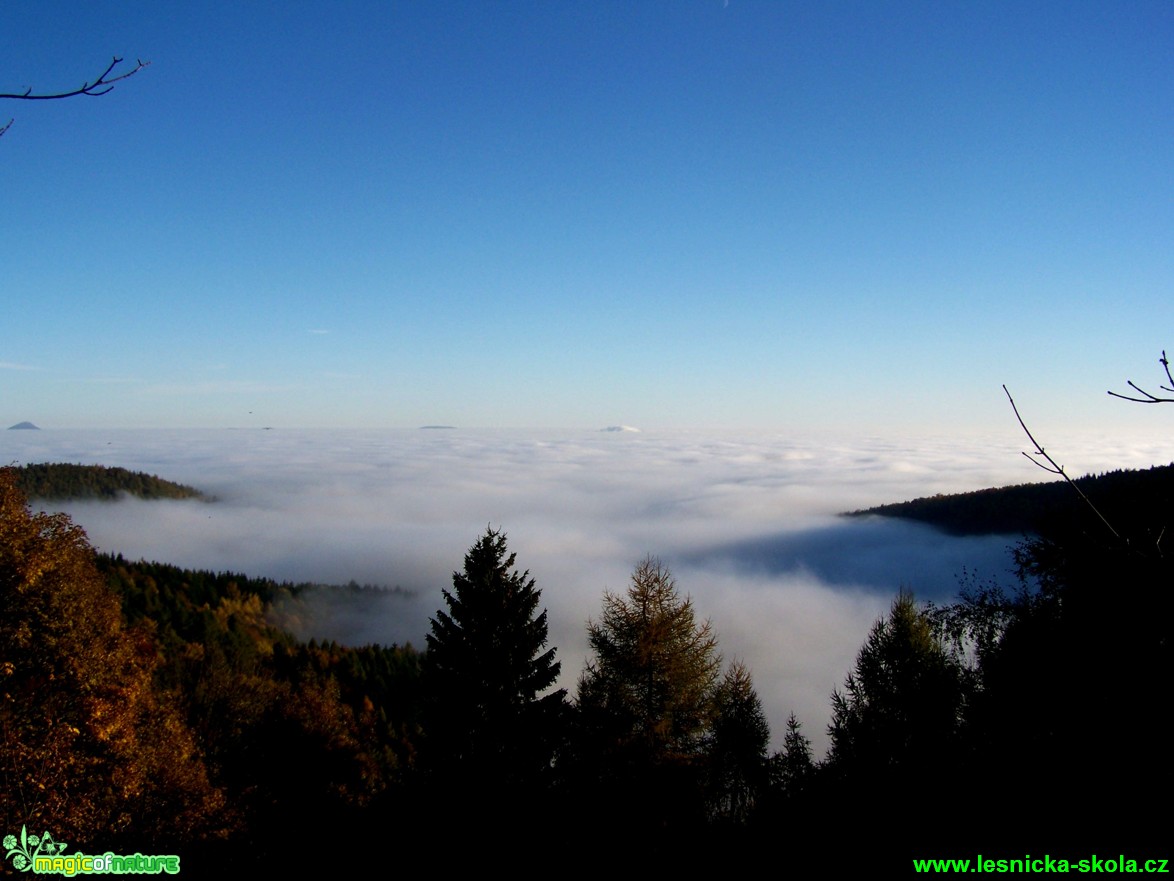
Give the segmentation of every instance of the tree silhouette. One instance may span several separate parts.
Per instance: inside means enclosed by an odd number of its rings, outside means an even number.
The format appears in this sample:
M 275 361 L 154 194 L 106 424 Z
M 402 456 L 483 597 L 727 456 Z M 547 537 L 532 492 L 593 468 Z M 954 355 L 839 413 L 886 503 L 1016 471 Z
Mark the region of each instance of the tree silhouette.
M 861 851 L 886 859 L 909 856 L 915 844 L 929 842 L 946 848 L 963 831 L 954 812 L 941 810 L 942 785 L 960 778 L 960 735 L 968 681 L 965 670 L 935 631 L 927 614 L 919 610 L 911 594 L 903 590 L 893 602 L 890 612 L 873 626 L 841 691 L 833 694 L 833 716 L 828 728 L 832 746 L 808 789 L 809 805 L 822 813 L 841 805 L 852 805 L 852 834 Z M 837 833 L 813 830 L 830 847 Z
M 1144 708 L 1171 689 L 1172 560 L 1157 553 L 1136 553 L 1130 545 L 1106 541 L 1100 531 L 1064 525 L 1020 544 L 1014 553 L 1023 583 L 1010 595 L 996 587 L 963 594 L 962 600 L 937 612 L 940 628 L 954 640 L 972 647 L 976 690 L 969 696 L 964 731 L 968 767 L 961 787 L 979 796 L 971 803 L 977 816 L 998 816 L 1000 826 L 1021 831 L 1017 846 L 1044 839 L 1073 844 L 1095 838 L 1103 845 L 1137 846 L 1169 838 L 1165 814 L 1153 809 L 1149 793 L 1168 790 L 1174 774 L 1169 747 L 1169 727 L 1159 714 L 1131 711 L 1121 724 L 1128 733 L 1117 734 L 1089 721 L 1081 714 L 1058 709 L 1073 707 Z M 1007 785 L 986 789 L 990 779 L 1005 779 Z M 1107 803 L 1118 807 L 1110 813 L 1097 809 Z M 1105 745 L 1114 742 L 1128 745 L 1116 750 Z
M 423 671 L 426 700 L 425 727 L 430 765 L 441 779 L 460 780 L 463 787 L 524 787 L 534 784 L 550 766 L 558 721 L 565 700 L 564 689 L 542 694 L 554 684 L 560 670 L 555 648 L 546 649 L 548 634 L 546 611 L 537 612 L 540 594 L 528 572 L 512 571 L 516 555 L 507 552 L 506 535 L 491 528 L 466 553 L 463 572 L 453 572 L 453 591 L 442 591 L 449 612 L 438 610 L 431 622 Z
M 1156 396 L 1147 390 L 1143 389 L 1130 380 L 1126 383 L 1141 396 L 1123 394 L 1109 390 L 1109 395 L 1133 402 L 1144 403 L 1174 403 L 1174 397 Z M 1159 360 L 1169 385 L 1159 385 L 1160 390 L 1167 393 L 1174 394 L 1174 375 L 1171 371 L 1170 364 L 1164 349 Z
M 715 691 L 714 712 L 707 749 L 710 776 L 709 793 L 713 813 L 718 818 L 737 824 L 743 824 L 748 820 L 757 800 L 767 781 L 767 749 L 770 738 L 770 731 L 761 702 L 754 688 L 750 672 L 742 662 L 736 661 L 729 668 Z
M 811 751 L 811 742 L 801 731 L 802 726 L 793 711 L 789 716 L 782 750 L 772 757 L 772 780 L 786 798 L 794 798 L 800 795 L 809 782 L 815 769 Z
M 903 590 L 893 602 L 889 615 L 875 623 L 857 657 L 854 670 L 847 677 L 843 692 L 836 691 L 833 696 L 833 716 L 828 730 L 832 741 L 827 764 L 861 779 L 877 774 L 884 776 L 898 767 L 905 778 L 941 757 L 958 730 L 964 698 L 964 672 L 961 665 L 942 643 L 929 617 L 918 609 L 912 595 Z

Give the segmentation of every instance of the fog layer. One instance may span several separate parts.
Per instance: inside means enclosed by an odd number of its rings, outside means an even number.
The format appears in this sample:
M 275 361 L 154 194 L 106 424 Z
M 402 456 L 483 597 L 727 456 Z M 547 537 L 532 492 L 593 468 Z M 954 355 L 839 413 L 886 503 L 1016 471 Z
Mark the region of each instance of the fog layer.
M 1014 435 L 997 442 L 860 440 L 849 444 L 821 438 L 642 432 L 457 431 L 47 431 L 10 433 L 0 441 L 5 462 L 66 461 L 128 467 L 192 485 L 219 498 L 217 502 L 72 503 L 64 506 L 103 551 L 218 571 L 229 570 L 284 580 L 385 585 L 401 591 L 379 593 L 361 608 L 328 596 L 303 619 L 303 633 L 359 644 L 372 641 L 423 644 L 428 625 L 468 547 L 489 525 L 505 530 L 519 566 L 537 579 L 562 667 L 562 684 L 572 689 L 586 657 L 586 619 L 598 614 L 603 590 L 624 591 L 634 564 L 647 555 L 657 555 L 670 567 L 702 617 L 711 618 L 726 659 L 740 658 L 751 668 L 778 746 L 788 712 L 795 711 L 820 751 L 825 745 L 830 691 L 842 683 L 867 632 L 901 586 L 911 587 L 920 598 L 950 599 L 965 568 L 976 578 L 1011 583 L 1008 546 L 1016 537 L 950 538 L 924 526 L 876 519 L 845 520 L 836 513 L 886 502 L 1040 479 L 1021 458 Z M 1085 447 L 1086 470 L 1154 463 L 1156 450 Z

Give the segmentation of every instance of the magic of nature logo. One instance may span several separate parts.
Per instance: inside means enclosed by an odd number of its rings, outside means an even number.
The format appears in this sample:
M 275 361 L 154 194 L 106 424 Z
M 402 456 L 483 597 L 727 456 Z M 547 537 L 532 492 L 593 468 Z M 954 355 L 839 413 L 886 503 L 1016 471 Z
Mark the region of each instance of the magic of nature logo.
M 115 854 L 109 851 L 99 855 L 86 854 L 80 851 L 66 855 L 67 842 L 57 840 L 47 831 L 40 835 L 27 833 L 27 827 L 22 826 L 19 838 L 11 833 L 3 838 L 3 845 L 7 852 L 5 856 L 15 869 L 36 874 L 57 874 L 69 877 L 92 874 L 178 874 L 180 870 L 180 857 L 173 855 Z

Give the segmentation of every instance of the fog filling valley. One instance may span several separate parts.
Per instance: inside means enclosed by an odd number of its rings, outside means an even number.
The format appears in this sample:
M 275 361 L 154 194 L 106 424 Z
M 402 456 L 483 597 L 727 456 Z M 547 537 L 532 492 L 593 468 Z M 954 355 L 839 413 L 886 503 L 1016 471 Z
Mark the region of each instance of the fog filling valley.
M 952 600 L 964 569 L 974 581 L 1014 585 L 1009 547 L 1019 536 L 954 538 L 919 524 L 876 518 L 846 520 L 837 513 L 917 497 L 1047 479 L 1020 456 L 1021 442 L 1011 431 L 997 440 L 865 440 L 685 432 L 534 432 L 454 429 L 371 431 L 205 430 L 5 432 L 0 453 L 6 463 L 69 462 L 125 467 L 194 486 L 218 498 L 214 503 L 134 500 L 54 504 L 81 524 L 99 550 L 187 567 L 270 577 L 280 581 L 373 584 L 402 590 L 364 593 L 317 591 L 309 612 L 296 621 L 298 635 L 358 645 L 373 642 L 424 645 L 424 635 L 468 549 L 489 525 L 505 532 L 517 566 L 535 577 L 562 668 L 560 684 L 572 693 L 588 653 L 586 622 L 600 613 L 603 591 L 625 592 L 635 563 L 652 554 L 671 568 L 681 593 L 692 597 L 699 620 L 711 619 L 723 658 L 746 662 L 771 724 L 773 749 L 780 746 L 788 713 L 795 711 L 819 755 L 826 749 L 831 690 L 841 686 L 870 627 L 904 585 L 920 599 Z M 1161 462 L 1153 445 L 1085 442 L 1073 474 Z

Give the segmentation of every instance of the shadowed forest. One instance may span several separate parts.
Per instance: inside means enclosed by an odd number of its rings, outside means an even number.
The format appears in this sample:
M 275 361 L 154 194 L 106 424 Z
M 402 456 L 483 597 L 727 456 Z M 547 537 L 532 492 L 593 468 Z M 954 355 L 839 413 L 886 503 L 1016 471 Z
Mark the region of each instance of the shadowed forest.
M 373 840 L 393 859 L 423 851 L 473 865 L 574 857 L 583 861 L 621 835 L 628 864 L 695 866 L 707 859 L 732 866 L 755 856 L 789 864 L 907 865 L 908 857 L 1106 853 L 1159 857 L 1169 838 L 1163 803 L 1170 791 L 1169 734 L 1160 709 L 1170 693 L 1170 564 L 1162 549 L 1169 516 L 1170 468 L 1089 478 L 1084 491 L 1115 521 L 1117 537 L 1064 485 L 1022 487 L 887 506 L 871 513 L 915 517 L 951 530 L 1025 531 L 1016 551 L 1017 589 L 966 583 L 954 604 L 929 606 L 899 591 L 833 694 L 828 755 L 814 756 L 801 719 L 792 716 L 776 753 L 750 670 L 720 654 L 720 620 L 704 620 L 663 561 L 640 561 L 623 593 L 605 593 L 586 629 L 592 653 L 572 693 L 552 688 L 560 672 L 557 647 L 549 645 L 540 585 L 509 550 L 505 533 L 490 528 L 469 546 L 422 647 L 303 642 L 274 625 L 277 604 L 287 616 L 314 590 L 350 590 L 182 568 L 95 553 L 81 528 L 64 515 L 30 511 L 23 488 L 54 498 L 53 479 L 75 484 L 74 468 L 51 467 L 31 479 L 10 468 L 0 474 L 0 760 L 4 831 L 27 828 L 85 848 L 180 854 L 188 872 L 205 865 L 299 865 L 316 842 L 357 843 L 333 854 L 337 869 L 362 865 Z M 90 484 L 154 481 L 92 469 Z

